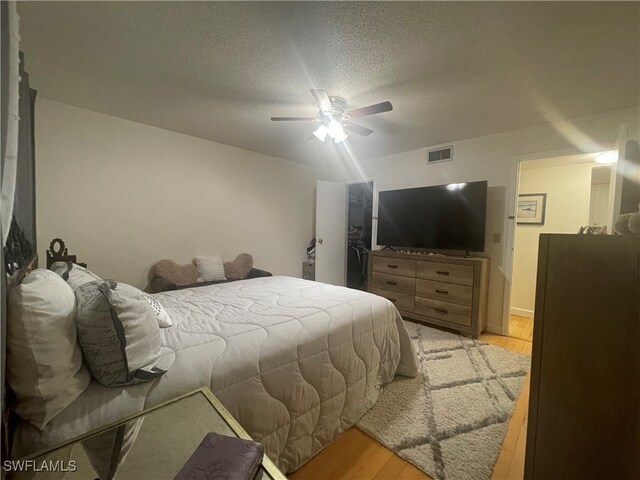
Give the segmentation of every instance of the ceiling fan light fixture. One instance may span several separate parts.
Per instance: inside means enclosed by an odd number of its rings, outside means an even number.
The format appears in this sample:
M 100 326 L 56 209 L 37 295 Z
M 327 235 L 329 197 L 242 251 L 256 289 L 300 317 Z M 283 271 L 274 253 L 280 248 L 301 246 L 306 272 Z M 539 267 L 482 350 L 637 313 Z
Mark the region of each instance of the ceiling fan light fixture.
M 271 117 L 271 121 L 280 122 L 300 121 L 317 122 L 321 124 L 313 133 L 316 138 L 325 143 L 327 135 L 336 143 L 344 142 L 348 137 L 345 129 L 358 135 L 366 137 L 374 131 L 356 123 L 351 122 L 351 118 L 358 118 L 394 110 L 391 102 L 387 101 L 358 108 L 349 111 L 345 110 L 347 103 L 343 97 L 329 96 L 326 90 L 317 89 L 313 88 L 311 93 L 315 100 L 318 111 L 318 117 Z
M 329 131 L 327 127 L 323 124 L 318 127 L 313 133 L 313 135 L 321 141 L 324 142 Z
M 342 124 L 338 121 L 332 119 L 328 126 L 328 135 L 333 139 L 335 143 L 340 143 L 347 139 L 348 137 L 344 130 Z
M 332 138 L 334 139 L 342 134 L 344 134 L 344 131 L 342 125 L 337 121 L 332 119 L 329 123 L 328 126 L 328 135 Z
M 349 137 L 348 136 L 340 126 L 340 131 L 335 135 L 333 137 L 335 143 L 340 143 L 347 139 Z

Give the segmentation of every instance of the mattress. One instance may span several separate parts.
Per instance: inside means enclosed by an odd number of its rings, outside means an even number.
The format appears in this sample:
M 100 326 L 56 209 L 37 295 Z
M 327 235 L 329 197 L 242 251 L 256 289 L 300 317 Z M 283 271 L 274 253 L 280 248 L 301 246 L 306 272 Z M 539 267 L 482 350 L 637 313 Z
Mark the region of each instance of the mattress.
M 294 471 L 358 420 L 376 402 L 380 388 L 396 375 L 415 376 L 417 372 L 416 354 L 401 318 L 394 305 L 384 298 L 356 290 L 283 276 L 274 276 L 155 294 L 173 320 L 174 325 L 161 331 L 165 359 L 172 363 L 166 374 L 156 381 L 127 387 L 108 388 L 93 382 L 86 391 L 41 431 L 26 422 L 19 424 L 14 441 L 14 455 L 18 457 L 62 442 L 98 427 L 136 413 L 203 386 L 208 386 L 253 438 L 264 444 L 266 454 L 285 472 Z

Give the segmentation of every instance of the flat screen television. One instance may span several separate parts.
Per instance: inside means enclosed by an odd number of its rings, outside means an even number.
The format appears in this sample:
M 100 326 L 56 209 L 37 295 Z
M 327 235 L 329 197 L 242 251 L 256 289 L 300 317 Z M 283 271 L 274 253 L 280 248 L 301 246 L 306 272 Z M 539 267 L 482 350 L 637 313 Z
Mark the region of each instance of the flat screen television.
M 378 205 L 377 244 L 393 247 L 400 247 L 484 252 L 487 197 L 487 181 L 472 182 L 386 191 L 379 192 Z

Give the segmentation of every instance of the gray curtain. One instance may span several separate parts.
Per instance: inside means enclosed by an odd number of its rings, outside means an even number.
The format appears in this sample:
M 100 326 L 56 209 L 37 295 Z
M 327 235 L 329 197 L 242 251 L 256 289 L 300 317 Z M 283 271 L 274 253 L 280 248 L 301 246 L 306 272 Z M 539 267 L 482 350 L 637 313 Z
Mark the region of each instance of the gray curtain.
M 4 155 L 6 142 L 8 111 L 8 82 L 9 74 L 5 63 L 8 56 L 8 41 L 9 37 L 8 28 L 8 3 L 3 0 L 0 4 L 0 58 L 2 62 L 0 70 L 0 125 L 1 129 L 0 140 L 0 180 L 4 169 Z M 1 352 L 1 375 L 2 393 L 1 398 L 2 412 L 4 416 L 6 402 L 5 379 L 6 351 L 6 291 L 4 261 L 0 262 L 0 293 L 2 294 L 1 311 L 1 328 L 0 332 Z M 2 435 L 2 457 L 7 459 L 8 447 L 5 437 L 5 427 L 3 424 Z M 0 238 L 5 238 L 2 234 L 2 222 L 0 222 Z
M 35 248 L 36 242 L 35 193 L 35 164 L 34 125 L 33 121 L 36 91 L 29 86 L 29 75 L 25 70 L 25 61 L 23 52 L 20 52 L 20 74 L 21 78 L 19 89 L 20 95 L 19 108 L 20 116 L 18 142 L 18 158 L 16 176 L 17 180 L 15 190 L 13 215 L 17 224 L 22 230 L 26 239 Z
M 2 419 L 2 458 L 9 458 L 10 441 L 6 415 L 7 401 L 7 390 L 5 382 L 6 348 L 6 313 L 7 291 L 7 275 L 15 272 L 14 266 L 22 267 L 28 264 L 35 258 L 36 246 L 35 179 L 34 111 L 36 91 L 29 87 L 29 76 L 24 70 L 24 55 L 20 52 L 20 74 L 18 111 L 20 119 L 18 125 L 17 152 L 15 166 L 15 191 L 13 197 L 13 211 L 10 228 L 0 264 L 1 321 L 0 338 L 1 347 Z M 9 30 L 15 26 L 9 19 L 9 1 L 0 1 L 1 62 L 1 115 L 0 178 L 4 179 L 5 167 L 5 153 L 10 135 L 7 127 L 11 109 L 16 107 L 10 104 L 9 93 L 10 75 L 17 72 L 8 68 L 10 35 L 17 35 Z M 7 232 L 1 225 L 9 225 L 4 217 L 0 223 L 0 238 L 4 238 Z M 10 279 L 9 284 L 16 280 L 15 276 Z

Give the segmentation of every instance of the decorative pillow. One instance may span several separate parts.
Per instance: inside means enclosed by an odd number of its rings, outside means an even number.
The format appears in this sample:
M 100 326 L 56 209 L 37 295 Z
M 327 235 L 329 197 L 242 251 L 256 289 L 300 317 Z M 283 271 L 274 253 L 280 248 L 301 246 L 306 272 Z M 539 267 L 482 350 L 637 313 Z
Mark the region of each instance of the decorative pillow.
M 166 311 L 162 305 L 157 299 L 150 295 L 144 292 L 141 292 L 144 297 L 149 303 L 154 311 L 160 328 L 164 328 L 172 326 L 173 322 L 171 318 Z
M 198 282 L 221 281 L 226 280 L 223 260 L 222 256 L 216 255 L 217 256 L 197 257 L 193 259 L 198 271 Z
M 231 262 L 224 262 L 224 270 L 226 278 L 230 280 L 238 280 L 246 278 L 253 266 L 253 259 L 251 255 L 247 253 L 241 253 Z
M 196 283 L 198 280 L 198 272 L 196 267 L 194 264 L 184 265 L 179 265 L 172 260 L 161 260 L 155 264 L 152 268 L 153 275 L 167 279 L 177 285 L 190 285 Z
M 153 309 L 147 300 L 138 296 L 130 296 L 125 288 L 118 291 L 116 282 L 107 280 L 85 283 L 76 290 L 76 296 L 78 308 L 76 318 L 79 343 L 92 376 L 103 386 L 119 386 L 135 384 L 158 378 L 166 372 L 160 365 L 162 358 L 159 326 Z
M 22 283 L 9 293 L 7 374 L 9 382 L 17 397 L 16 413 L 42 430 L 48 422 L 75 400 L 87 388 L 91 377 L 83 364 L 81 351 L 77 341 L 75 318 L 75 299 L 72 288 L 56 273 L 43 269 L 33 271 L 23 279 Z
M 85 283 L 98 280 L 102 280 L 102 278 L 85 268 L 71 262 L 56 262 L 51 265 L 50 269 L 62 277 L 74 291 L 80 286 Z
M 173 326 L 172 320 L 164 308 L 156 298 L 130 285 L 122 283 L 117 283 L 116 290 L 131 298 L 143 298 L 149 303 L 153 310 L 157 320 L 158 324 L 161 328 Z

